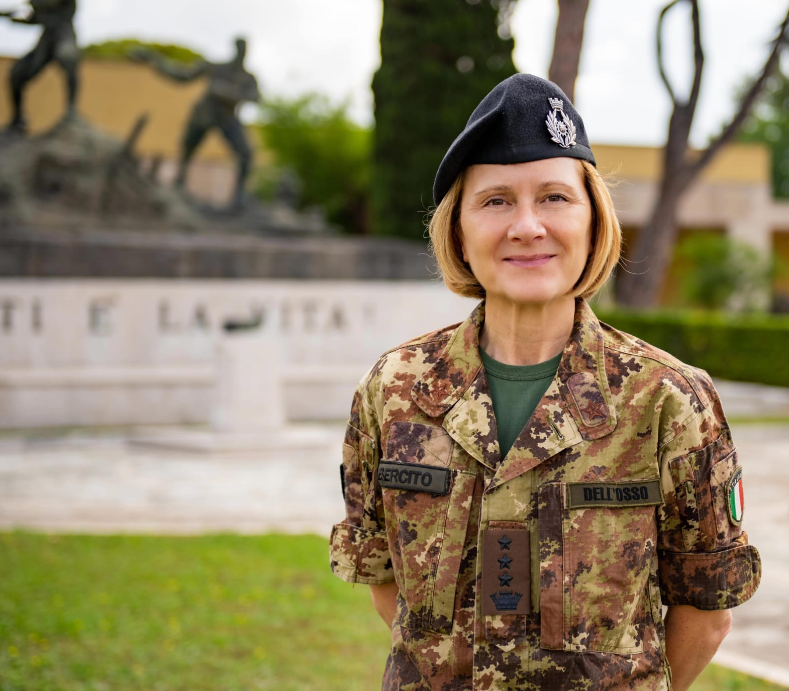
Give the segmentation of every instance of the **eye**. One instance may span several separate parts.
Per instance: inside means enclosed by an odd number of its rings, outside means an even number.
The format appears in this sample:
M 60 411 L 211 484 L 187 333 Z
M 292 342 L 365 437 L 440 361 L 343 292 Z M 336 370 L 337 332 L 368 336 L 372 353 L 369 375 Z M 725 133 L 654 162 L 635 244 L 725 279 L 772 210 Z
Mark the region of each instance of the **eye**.
M 547 195 L 546 200 L 552 202 L 567 201 L 567 197 L 561 194 L 557 193 L 554 193 Z
M 483 206 L 500 206 L 505 204 L 506 200 L 500 197 L 493 197 L 484 201 Z

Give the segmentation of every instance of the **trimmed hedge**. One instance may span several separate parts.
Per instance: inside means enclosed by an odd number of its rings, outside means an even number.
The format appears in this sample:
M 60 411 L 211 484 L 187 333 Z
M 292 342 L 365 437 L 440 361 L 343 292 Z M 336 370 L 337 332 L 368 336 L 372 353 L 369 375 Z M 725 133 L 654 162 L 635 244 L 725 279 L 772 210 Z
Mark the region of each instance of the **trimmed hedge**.
M 143 41 L 137 39 L 129 38 L 128 39 L 110 40 L 85 46 L 82 50 L 83 57 L 92 58 L 122 60 L 129 60 L 134 50 L 147 49 L 166 59 L 179 63 L 189 64 L 199 60 L 205 60 L 203 55 L 187 47 L 174 44 L 166 44 Z
M 724 379 L 789 387 L 789 317 L 766 315 L 730 315 L 714 313 L 682 312 L 638 312 L 596 310 L 599 319 L 615 328 L 633 335 L 673 355 L 687 364 L 704 369 L 712 376 Z

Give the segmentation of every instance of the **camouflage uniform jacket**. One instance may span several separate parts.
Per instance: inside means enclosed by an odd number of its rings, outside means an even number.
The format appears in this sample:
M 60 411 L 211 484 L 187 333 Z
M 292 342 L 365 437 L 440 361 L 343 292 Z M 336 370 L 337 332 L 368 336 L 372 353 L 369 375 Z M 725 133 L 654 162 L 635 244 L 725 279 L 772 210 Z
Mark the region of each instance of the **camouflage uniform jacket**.
M 760 582 L 760 557 L 741 528 L 741 510 L 729 508 L 729 499 L 741 486 L 741 470 L 719 399 L 708 375 L 635 338 L 598 321 L 585 301 L 577 300 L 574 326 L 554 380 L 508 455 L 500 459 L 495 419 L 477 344 L 485 306 L 481 302 L 465 322 L 419 337 L 384 354 L 365 376 L 356 391 L 343 448 L 343 476 L 347 518 L 333 528 L 330 547 L 332 572 L 347 582 L 369 584 L 397 583 L 400 593 L 382 689 L 390 691 L 670 689 L 670 671 L 666 659 L 661 605 L 691 605 L 704 611 L 730 608 L 749 600 Z

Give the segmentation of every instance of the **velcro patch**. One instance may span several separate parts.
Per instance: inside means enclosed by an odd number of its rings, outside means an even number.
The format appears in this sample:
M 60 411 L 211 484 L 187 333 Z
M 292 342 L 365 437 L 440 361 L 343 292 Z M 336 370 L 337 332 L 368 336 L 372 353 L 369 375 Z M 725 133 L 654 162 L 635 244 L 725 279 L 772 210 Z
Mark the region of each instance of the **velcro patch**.
M 418 464 L 384 461 L 379 464 L 378 471 L 378 482 L 381 487 L 431 493 L 437 495 L 445 495 L 449 492 L 450 478 L 450 469 L 434 466 Z
M 660 481 L 656 479 L 643 481 L 583 483 L 568 483 L 568 508 L 615 507 L 658 505 L 663 503 L 660 487 Z
M 529 529 L 511 529 L 488 529 L 483 532 L 482 594 L 483 598 L 482 609 L 483 615 L 528 614 L 530 610 L 530 534 Z

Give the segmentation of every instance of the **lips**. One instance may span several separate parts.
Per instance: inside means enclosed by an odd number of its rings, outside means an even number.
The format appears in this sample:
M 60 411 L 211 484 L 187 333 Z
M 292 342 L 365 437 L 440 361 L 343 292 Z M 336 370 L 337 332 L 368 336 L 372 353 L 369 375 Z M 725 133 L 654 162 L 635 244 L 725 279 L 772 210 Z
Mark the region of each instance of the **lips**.
M 506 257 L 504 261 L 514 266 L 527 267 L 532 267 L 544 265 L 554 257 L 557 256 L 550 254 L 538 254 L 534 255 L 518 255 L 510 257 Z

